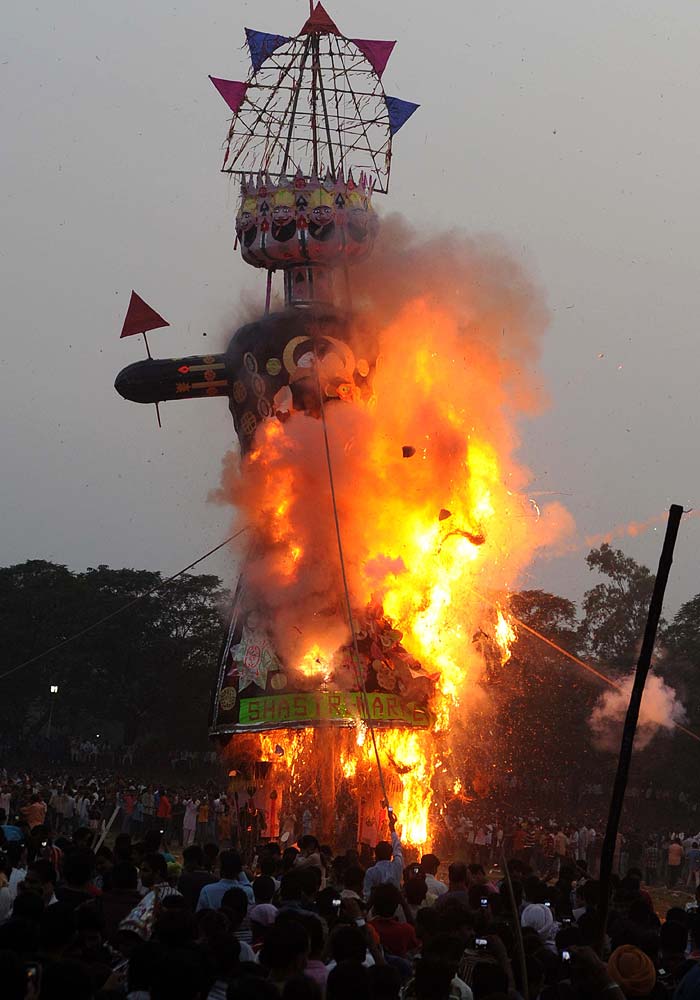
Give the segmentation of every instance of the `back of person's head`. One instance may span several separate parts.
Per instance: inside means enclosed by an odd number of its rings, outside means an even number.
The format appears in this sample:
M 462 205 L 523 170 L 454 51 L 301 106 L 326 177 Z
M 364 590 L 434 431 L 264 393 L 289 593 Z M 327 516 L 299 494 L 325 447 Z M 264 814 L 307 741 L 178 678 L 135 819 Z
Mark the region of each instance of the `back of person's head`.
M 424 901 L 428 893 L 428 888 L 424 876 L 419 875 L 408 879 L 404 886 L 404 894 L 409 905 L 418 906 Z
M 278 863 L 276 857 L 268 853 L 262 856 L 259 861 L 259 865 L 261 876 L 270 877 L 274 878 L 276 874 Z
M 325 944 L 325 939 L 324 926 L 320 918 L 311 912 L 297 914 L 298 921 L 304 926 L 307 932 L 309 940 L 309 954 L 311 958 L 319 959 L 323 952 Z M 283 922 L 284 914 L 282 914 L 277 919 Z
M 168 881 L 168 869 L 167 862 L 163 854 L 157 853 L 149 853 L 144 859 L 144 864 L 148 865 L 154 874 L 156 884 Z
M 87 827 L 79 827 L 73 834 L 72 840 L 75 845 L 90 847 L 94 838 L 93 832 Z
M 345 866 L 342 877 L 342 882 L 345 889 L 356 892 L 358 895 L 362 895 L 364 882 L 365 870 L 360 866 L 356 864 Z
M 366 939 L 360 928 L 353 924 L 347 925 L 338 925 L 333 931 L 330 937 L 330 952 L 333 958 L 339 966 L 342 962 L 351 961 L 363 963 L 366 957 Z
M 115 890 L 136 890 L 138 883 L 138 870 L 135 865 L 128 861 L 119 861 L 114 866 L 111 873 L 111 888 Z
M 440 864 L 439 858 L 433 853 L 428 853 L 421 856 L 421 867 L 425 874 L 429 874 L 434 876 L 437 874 Z
M 386 841 L 379 841 L 375 848 L 375 857 L 377 861 L 390 860 L 393 852 L 392 845 Z
M 43 885 L 51 884 L 55 886 L 58 879 L 58 874 L 55 868 L 47 858 L 38 858 L 28 866 L 27 871 L 33 872 L 38 878 Z
M 319 891 L 323 878 L 321 870 L 316 865 L 311 865 L 300 869 L 299 874 L 303 895 L 309 899 L 313 899 Z
M 680 907 L 670 907 L 666 913 L 665 918 L 666 923 L 672 922 L 675 923 L 679 923 L 688 929 L 691 921 L 691 915 Z
M 294 920 L 286 920 L 281 923 L 275 923 L 270 929 L 259 953 L 260 963 L 269 970 L 303 971 L 305 960 L 309 950 L 309 937 L 306 929 L 301 922 Z
M 184 905 L 166 905 L 179 898 L 172 896 L 163 901 L 163 905 L 158 910 L 153 923 L 153 938 L 169 949 L 182 949 L 193 943 L 195 938 L 195 929 L 194 914 Z
M 114 846 L 114 852 L 115 860 L 130 860 L 132 853 L 132 843 L 130 834 L 126 833 L 118 833 L 115 839 Z
M 456 975 L 460 960 L 464 950 L 464 941 L 456 934 L 443 932 L 435 936 L 423 947 L 422 952 L 423 957 L 428 958 L 445 963 L 452 967 L 452 976 Z
M 143 839 L 146 854 L 158 853 L 160 849 L 162 837 L 161 829 L 153 829 L 146 832 Z
M 204 863 L 204 854 L 200 845 L 196 844 L 191 844 L 183 850 L 183 861 L 185 866 L 194 868 L 201 867 Z
M 449 1000 L 452 980 L 454 975 L 451 965 L 438 959 L 426 958 L 416 960 L 414 982 L 414 994 L 417 1000 Z
M 319 841 L 315 836 L 308 834 L 303 836 L 298 840 L 298 845 L 301 851 L 319 851 Z
M 468 878 L 468 872 L 466 864 L 462 862 L 454 862 L 448 866 L 448 876 L 450 884 L 456 885 L 466 883 Z
M 479 878 L 484 878 L 486 873 L 484 868 L 481 864 L 475 863 L 471 863 L 467 866 L 469 872 L 472 877 Z
M 64 959 L 65 960 L 51 962 L 43 966 L 40 990 L 41 1000 L 90 1000 L 93 996 L 93 987 L 86 966 L 77 961 Z
M 660 927 L 659 938 L 659 946 L 662 952 L 667 955 L 681 955 L 685 953 L 688 942 L 688 929 L 683 925 L 673 921 L 667 922 Z
M 359 960 L 346 960 L 338 963 L 336 967 L 330 971 L 327 981 L 326 990 L 326 1000 L 359 1000 L 370 996 L 370 983 L 368 971 Z
M 92 878 L 94 871 L 94 856 L 90 848 L 76 847 L 69 851 L 64 858 L 63 869 L 63 877 L 67 885 L 74 888 L 82 886 Z
M 282 868 L 283 872 L 287 872 L 294 866 L 296 859 L 300 853 L 295 847 L 286 847 L 282 856 Z
M 289 871 L 282 876 L 280 887 L 280 897 L 283 902 L 301 901 L 303 890 L 302 882 L 299 871 Z
M 321 1000 L 322 995 L 319 985 L 313 980 L 307 976 L 301 973 L 293 976 L 286 981 L 282 992 L 282 1000 Z
M 275 883 L 273 878 L 266 875 L 259 875 L 253 881 L 252 886 L 255 900 L 258 904 L 271 902 L 275 893 Z
M 495 994 L 508 994 L 509 987 L 508 976 L 501 966 L 493 962 L 477 962 L 473 969 L 471 984 L 474 1000 L 482 1000 Z
M 401 895 L 397 887 L 391 883 L 386 883 L 375 886 L 372 895 L 372 907 L 374 911 L 379 917 L 386 918 L 392 917 L 401 901 Z
M 583 945 L 583 938 L 581 930 L 575 923 L 570 925 L 561 927 L 555 937 L 555 941 L 556 947 L 559 952 Z
M 370 995 L 373 1000 L 399 1000 L 401 985 L 401 977 L 398 970 L 389 965 L 376 965 L 367 970 L 370 987 Z
M 464 937 L 468 937 L 475 927 L 476 918 L 469 908 L 458 901 L 452 900 L 448 900 L 444 905 L 440 907 L 439 918 L 441 928 L 449 932 L 453 931 L 460 934 Z
M 221 901 L 221 908 L 226 912 L 235 928 L 238 928 L 245 918 L 248 908 L 248 896 L 242 888 L 233 887 L 227 890 L 224 894 Z
M 221 878 L 231 880 L 236 879 L 241 872 L 243 867 L 240 854 L 234 850 L 231 849 L 222 851 L 219 857 L 220 874 Z
M 599 881 L 592 879 L 586 881 L 583 887 L 583 896 L 586 906 L 589 908 L 597 907 L 599 905 L 600 895 L 600 886 Z

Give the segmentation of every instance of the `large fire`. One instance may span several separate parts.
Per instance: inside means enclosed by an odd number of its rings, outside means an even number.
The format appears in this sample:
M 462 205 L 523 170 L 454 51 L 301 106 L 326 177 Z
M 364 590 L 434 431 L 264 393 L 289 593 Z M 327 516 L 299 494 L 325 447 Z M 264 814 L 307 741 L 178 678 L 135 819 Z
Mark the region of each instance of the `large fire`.
M 468 727 L 470 706 L 486 696 L 482 682 L 495 663 L 502 670 L 517 634 L 508 613 L 508 594 L 538 549 L 549 544 L 568 527 L 568 516 L 556 504 L 536 515 L 527 499 L 528 472 L 514 460 L 516 412 L 532 408 L 528 376 L 524 373 L 542 315 L 532 306 L 532 292 L 515 265 L 499 258 L 490 266 L 471 249 L 439 299 L 434 294 L 411 294 L 405 286 L 392 288 L 398 307 L 392 315 L 391 285 L 399 280 L 386 268 L 388 290 L 380 290 L 378 277 L 362 321 L 376 324 L 379 352 L 371 395 L 325 406 L 333 473 L 353 614 L 366 607 L 380 607 L 405 649 L 435 681 L 431 730 L 377 730 L 376 742 L 387 782 L 387 794 L 399 818 L 403 838 L 416 846 L 430 843 L 431 804 L 438 788 L 461 789 L 465 776 L 459 736 Z M 270 419 L 261 425 L 242 475 L 232 462 L 225 480 L 224 496 L 256 524 L 261 539 L 249 576 L 272 610 L 275 646 L 321 686 L 327 680 L 332 653 L 349 640 L 320 419 L 296 413 L 285 423 Z M 359 793 L 369 774 L 376 774 L 374 747 L 360 719 L 355 729 L 337 736 L 338 779 L 354 784 Z M 263 737 L 263 753 L 278 743 L 293 771 L 301 755 L 313 754 L 312 733 Z M 429 272 L 415 277 L 418 290 L 433 282 Z M 338 609 L 332 618 L 325 611 L 331 593 Z

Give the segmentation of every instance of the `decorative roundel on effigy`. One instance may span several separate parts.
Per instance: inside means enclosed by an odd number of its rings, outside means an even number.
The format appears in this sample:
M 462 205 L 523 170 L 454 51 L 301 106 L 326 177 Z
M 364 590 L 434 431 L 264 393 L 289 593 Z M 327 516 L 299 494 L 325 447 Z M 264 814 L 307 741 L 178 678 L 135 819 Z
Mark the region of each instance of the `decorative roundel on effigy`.
M 225 356 L 227 370 L 232 381 L 229 404 L 243 453 L 250 449 L 256 429 L 267 419 L 286 421 L 295 412 L 317 415 L 320 411 L 319 387 L 325 401 L 350 401 L 370 396 L 375 356 L 358 355 L 351 342 L 351 332 L 348 320 L 331 307 L 305 311 L 294 309 L 268 315 L 239 329 L 232 337 Z
M 335 178 L 328 173 L 324 180 L 299 174 L 292 180 L 282 177 L 277 185 L 269 179 L 250 180 L 242 185 L 241 203 L 236 222 L 236 231 L 243 259 L 254 266 L 274 269 L 310 263 L 332 266 L 343 262 L 362 259 L 371 251 L 378 228 L 378 219 L 371 204 L 372 182 L 362 173 L 357 183 L 350 173 L 347 180 L 340 174 Z

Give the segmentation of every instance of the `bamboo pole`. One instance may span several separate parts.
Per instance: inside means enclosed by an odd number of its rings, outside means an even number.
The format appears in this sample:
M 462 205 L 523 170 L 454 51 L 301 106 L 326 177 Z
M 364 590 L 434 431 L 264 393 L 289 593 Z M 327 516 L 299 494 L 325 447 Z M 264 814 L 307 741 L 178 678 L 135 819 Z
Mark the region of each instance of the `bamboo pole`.
M 611 799 L 608 820 L 601 855 L 598 948 L 602 955 L 606 929 L 613 861 L 628 778 L 634 740 L 643 693 L 650 666 L 667 583 L 673 559 L 673 554 L 683 509 L 680 505 L 673 504 L 670 508 L 663 546 L 649 608 L 647 621 L 622 735 L 621 746 Z

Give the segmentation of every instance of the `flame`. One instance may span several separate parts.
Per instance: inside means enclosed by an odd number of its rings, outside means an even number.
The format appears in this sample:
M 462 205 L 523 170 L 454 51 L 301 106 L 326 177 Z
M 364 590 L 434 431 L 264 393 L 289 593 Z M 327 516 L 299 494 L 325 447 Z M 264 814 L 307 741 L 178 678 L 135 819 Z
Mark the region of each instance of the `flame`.
M 521 356 L 527 336 L 513 333 L 513 360 L 509 360 L 502 340 L 504 316 L 520 331 L 529 305 L 512 305 L 521 292 L 506 286 L 510 275 L 491 280 L 488 302 L 473 279 L 463 281 L 465 302 L 452 309 L 428 297 L 410 300 L 377 330 L 380 353 L 369 394 L 326 405 L 337 505 L 353 612 L 377 605 L 400 634 L 403 647 L 435 682 L 431 730 L 378 730 L 375 738 L 390 801 L 400 821 L 404 840 L 417 846 L 430 843 L 430 812 L 441 786 L 446 796 L 463 791 L 451 760 L 468 722 L 470 705 L 482 697 L 486 669 L 484 645 L 490 642 L 494 660 L 506 664 L 518 637 L 507 610 L 507 597 L 535 552 L 570 530 L 570 518 L 556 502 L 542 507 L 541 517 L 533 520 L 526 490 L 529 474 L 513 457 L 518 442 L 510 417 L 516 406 L 527 407 Z M 327 683 L 334 651 L 348 642 L 328 479 L 319 421 L 296 412 L 284 425 L 273 418 L 260 424 L 242 473 L 232 464 L 222 493 L 256 524 L 263 546 L 250 578 L 272 610 L 273 639 L 286 662 L 296 664 L 304 678 Z M 358 783 L 376 770 L 373 741 L 359 719 L 339 760 L 339 775 Z M 334 620 L 320 607 L 330 593 L 338 598 Z M 308 749 L 295 751 L 296 768 Z M 511 304 L 498 307 L 499 294 Z
M 497 621 L 495 629 L 495 639 L 498 646 L 501 651 L 501 662 L 503 666 L 510 660 L 512 653 L 512 644 L 516 641 L 517 633 L 511 620 L 505 616 L 501 608 L 497 606 Z

